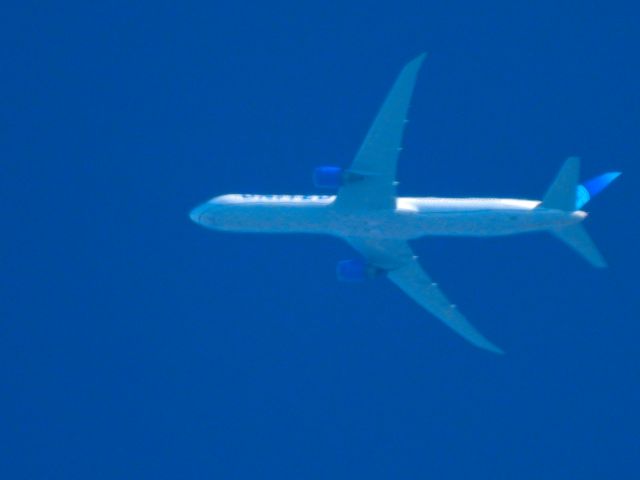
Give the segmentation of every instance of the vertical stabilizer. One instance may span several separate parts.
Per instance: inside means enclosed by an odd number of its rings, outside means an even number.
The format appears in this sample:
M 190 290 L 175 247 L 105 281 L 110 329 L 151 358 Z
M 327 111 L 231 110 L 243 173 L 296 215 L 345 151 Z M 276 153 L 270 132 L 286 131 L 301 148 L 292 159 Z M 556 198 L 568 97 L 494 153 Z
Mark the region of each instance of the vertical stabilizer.
M 578 157 L 571 157 L 567 159 L 543 198 L 540 207 L 545 208 L 573 212 L 582 206 L 593 196 L 603 189 L 620 174 L 613 172 L 598 177 L 587 182 L 583 185 L 579 185 L 580 161 Z M 581 224 L 574 224 L 565 227 L 549 230 L 552 234 L 574 250 L 592 265 L 598 268 L 603 268 L 607 266 L 606 262 L 585 229 Z
M 547 191 L 540 206 L 544 208 L 554 209 L 568 211 L 574 211 L 576 206 L 576 192 L 579 181 L 580 161 L 579 157 L 569 157 L 565 162 L 552 184 Z
M 577 187 L 576 198 L 576 209 L 580 209 L 603 190 L 617 178 L 621 175 L 621 172 L 608 172 L 585 182 Z

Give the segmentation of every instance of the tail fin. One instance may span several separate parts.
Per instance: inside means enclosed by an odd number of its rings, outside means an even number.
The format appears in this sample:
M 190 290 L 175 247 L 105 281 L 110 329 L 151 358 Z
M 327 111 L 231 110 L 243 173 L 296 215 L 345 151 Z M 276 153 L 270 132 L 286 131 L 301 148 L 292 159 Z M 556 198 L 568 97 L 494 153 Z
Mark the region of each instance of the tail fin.
M 578 210 L 619 176 L 620 172 L 609 172 L 579 185 L 580 161 L 578 157 L 571 157 L 567 159 L 541 202 L 540 207 L 571 212 Z M 569 226 L 550 230 L 552 234 L 569 246 L 592 265 L 598 268 L 603 268 L 607 266 L 606 262 L 584 228 L 580 223 Z
M 577 187 L 576 196 L 576 209 L 580 209 L 594 197 L 603 190 L 621 174 L 621 172 L 608 172 L 585 182 Z
M 580 159 L 577 157 L 569 157 L 564 164 L 544 196 L 540 207 L 568 211 L 574 211 L 576 208 L 576 194 L 579 180 L 580 164 Z
M 593 266 L 599 268 L 604 268 L 608 265 L 601 254 L 584 228 L 581 224 L 576 224 L 571 226 L 550 230 L 551 233 L 566 244 L 573 249 Z

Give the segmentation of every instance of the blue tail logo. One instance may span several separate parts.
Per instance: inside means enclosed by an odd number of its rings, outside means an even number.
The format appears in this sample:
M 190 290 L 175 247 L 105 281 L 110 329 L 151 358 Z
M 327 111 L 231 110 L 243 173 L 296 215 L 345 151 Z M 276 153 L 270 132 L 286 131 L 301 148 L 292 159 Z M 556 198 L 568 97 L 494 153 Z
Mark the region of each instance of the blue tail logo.
M 576 193 L 576 210 L 580 209 L 594 197 L 602 191 L 618 177 L 622 172 L 608 172 L 585 182 L 582 184 L 577 186 Z

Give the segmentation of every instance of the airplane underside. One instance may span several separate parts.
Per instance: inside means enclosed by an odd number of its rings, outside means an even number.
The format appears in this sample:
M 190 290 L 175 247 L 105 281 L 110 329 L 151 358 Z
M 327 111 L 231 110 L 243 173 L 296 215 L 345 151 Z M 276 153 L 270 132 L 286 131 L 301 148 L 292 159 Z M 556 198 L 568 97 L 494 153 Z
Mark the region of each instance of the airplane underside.
M 497 236 L 538 231 L 547 231 L 569 246 L 592 265 L 601 268 L 606 266 L 606 262 L 580 222 L 587 216 L 582 207 L 616 178 L 620 172 L 610 172 L 579 184 L 580 161 L 575 157 L 568 158 L 541 201 L 488 198 L 414 198 L 397 196 L 396 172 L 409 103 L 424 54 L 406 65 L 396 80 L 349 168 L 333 166 L 317 167 L 314 172 L 314 183 L 318 188 L 336 190 L 337 195 L 269 195 L 235 194 L 219 196 L 193 209 L 190 215 L 193 221 L 211 229 L 235 232 L 327 234 L 341 237 L 358 252 L 360 258 L 338 262 L 336 269 L 338 279 L 345 281 L 359 281 L 383 274 L 419 305 L 474 345 L 495 353 L 502 353 L 501 349 L 482 335 L 450 301 L 420 265 L 407 240 L 430 235 L 453 236 Z
M 409 209 L 400 209 L 393 211 L 341 212 L 330 204 L 308 208 L 266 204 L 258 205 L 240 205 L 217 212 L 203 215 L 199 222 L 212 229 L 245 233 L 288 233 L 323 234 L 347 237 L 393 238 L 406 240 L 429 236 L 499 236 L 554 229 L 580 222 L 586 216 L 581 212 L 572 213 L 555 210 L 529 208 L 493 210 L 476 202 L 477 206 L 472 210 L 456 208 L 444 209 L 441 204 L 434 208 L 417 212 Z M 535 205 L 539 202 L 528 202 Z

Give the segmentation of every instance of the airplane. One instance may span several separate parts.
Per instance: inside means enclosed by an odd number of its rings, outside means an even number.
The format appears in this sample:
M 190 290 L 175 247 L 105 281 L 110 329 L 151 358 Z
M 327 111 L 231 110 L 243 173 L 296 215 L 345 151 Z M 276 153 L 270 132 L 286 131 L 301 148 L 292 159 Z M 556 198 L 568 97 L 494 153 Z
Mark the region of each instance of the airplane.
M 549 232 L 572 248 L 595 267 L 606 267 L 605 261 L 581 224 L 588 214 L 580 209 L 621 174 L 611 171 L 584 183 L 579 183 L 580 160 L 575 156 L 567 159 L 541 201 L 504 198 L 464 198 L 400 197 L 396 195 L 396 167 L 401 148 L 409 104 L 425 54 L 421 54 L 404 67 L 393 85 L 349 168 L 345 169 L 335 166 L 321 166 L 314 170 L 313 179 L 316 187 L 336 190 L 336 195 L 284 195 L 228 194 L 215 197 L 193 209 L 189 216 L 194 222 L 210 229 L 234 232 L 326 234 L 344 238 L 362 257 L 337 263 L 337 278 L 342 281 L 360 281 L 384 275 L 421 306 L 475 346 L 499 354 L 504 352 L 483 336 L 447 298 L 438 286 L 421 267 L 408 242 L 419 237 L 434 235 L 485 237 L 540 231 Z

